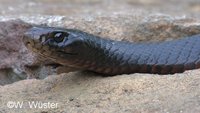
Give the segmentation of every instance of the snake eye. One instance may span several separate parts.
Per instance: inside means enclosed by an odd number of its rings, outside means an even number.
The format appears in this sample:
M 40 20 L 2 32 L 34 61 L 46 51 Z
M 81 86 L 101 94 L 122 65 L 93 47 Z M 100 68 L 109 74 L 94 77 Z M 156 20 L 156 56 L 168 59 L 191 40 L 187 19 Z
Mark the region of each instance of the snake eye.
M 54 34 L 54 41 L 56 41 L 58 43 L 62 42 L 64 40 L 64 38 L 68 36 L 68 34 L 62 33 L 59 32 L 59 33 Z M 67 36 L 66 36 L 67 35 Z

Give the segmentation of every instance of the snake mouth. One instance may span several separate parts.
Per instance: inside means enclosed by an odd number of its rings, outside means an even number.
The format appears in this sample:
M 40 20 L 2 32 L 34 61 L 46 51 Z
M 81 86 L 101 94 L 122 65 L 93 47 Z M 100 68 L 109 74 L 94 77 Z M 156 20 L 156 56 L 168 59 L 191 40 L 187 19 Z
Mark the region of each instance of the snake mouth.
M 55 51 L 59 54 L 65 55 L 69 55 L 74 56 L 78 55 L 78 53 L 72 53 L 59 50 Z
M 44 66 L 50 66 L 55 69 L 59 67 L 63 67 L 64 66 L 58 63 L 46 63 L 48 64 L 44 64 Z

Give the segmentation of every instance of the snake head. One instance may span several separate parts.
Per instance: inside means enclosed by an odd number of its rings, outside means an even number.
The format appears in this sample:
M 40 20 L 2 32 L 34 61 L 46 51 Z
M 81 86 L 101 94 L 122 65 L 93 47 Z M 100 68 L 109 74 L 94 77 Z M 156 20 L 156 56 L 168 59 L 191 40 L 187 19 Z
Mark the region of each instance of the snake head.
M 60 28 L 46 27 L 34 27 L 30 29 L 24 34 L 23 40 L 27 48 L 38 54 L 46 57 L 52 59 L 61 61 L 63 59 L 62 63 L 63 62 L 68 62 L 73 59 L 71 58 L 76 58 L 76 56 L 80 56 L 80 49 L 83 50 L 84 46 L 85 46 L 83 38 L 79 34 L 72 30 Z

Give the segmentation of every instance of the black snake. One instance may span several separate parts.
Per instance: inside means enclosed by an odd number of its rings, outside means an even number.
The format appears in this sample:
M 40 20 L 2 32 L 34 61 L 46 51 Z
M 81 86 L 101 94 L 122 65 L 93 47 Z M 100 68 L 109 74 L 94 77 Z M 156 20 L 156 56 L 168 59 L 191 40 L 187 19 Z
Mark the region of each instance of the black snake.
M 94 72 L 106 74 L 111 75 L 121 74 L 138 73 L 145 73 L 168 74 L 180 73 L 187 70 L 200 68 L 200 35 L 195 35 L 193 36 L 171 41 L 148 43 L 134 43 L 121 41 L 117 41 L 106 39 L 81 31 L 72 29 L 68 29 L 49 27 L 33 27 L 24 34 L 23 40 L 26 46 L 34 52 L 47 58 L 49 58 L 55 62 L 62 65 L 77 68 L 84 70 L 89 70 Z

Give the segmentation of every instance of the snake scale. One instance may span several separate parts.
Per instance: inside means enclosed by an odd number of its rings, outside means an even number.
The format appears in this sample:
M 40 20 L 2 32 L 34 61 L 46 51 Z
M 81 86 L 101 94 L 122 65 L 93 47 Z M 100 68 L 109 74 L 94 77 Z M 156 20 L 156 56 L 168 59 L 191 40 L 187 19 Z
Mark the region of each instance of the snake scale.
M 200 68 L 200 35 L 195 35 L 175 40 L 170 41 L 145 43 L 134 43 L 122 41 L 116 41 L 99 37 L 79 30 L 50 27 L 31 27 L 24 35 L 23 40 L 28 49 L 29 49 L 36 53 L 52 60 L 60 65 L 72 67 L 84 70 L 87 70 L 99 73 L 110 75 L 138 73 L 168 74 L 181 73 L 187 70 L 195 69 Z

